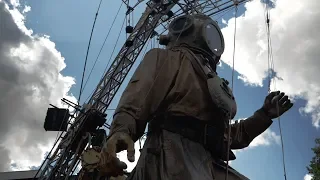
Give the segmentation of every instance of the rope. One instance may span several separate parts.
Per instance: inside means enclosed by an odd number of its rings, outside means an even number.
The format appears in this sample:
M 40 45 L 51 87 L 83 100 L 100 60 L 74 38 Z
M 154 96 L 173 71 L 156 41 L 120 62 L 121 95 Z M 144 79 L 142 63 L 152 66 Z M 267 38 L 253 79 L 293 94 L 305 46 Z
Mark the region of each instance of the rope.
M 113 50 L 110 56 L 107 64 L 104 70 L 102 77 L 101 76 L 100 81 L 104 78 L 104 74 L 105 74 L 108 68 L 111 61 L 112 55 L 113 57 L 114 52 L 119 40 L 121 34 L 124 26 L 126 22 L 126 17 L 125 17 L 123 22 L 119 33 L 117 37 L 117 39 L 113 48 Z M 86 102 L 91 98 L 89 97 L 92 97 L 95 91 L 95 89 L 93 89 L 93 90 L 89 96 L 87 97 Z
M 271 82 L 272 74 L 271 70 L 274 71 L 274 64 L 273 59 L 272 46 L 270 32 L 270 11 L 268 7 L 269 1 L 271 0 L 268 0 L 266 3 L 266 23 L 267 29 L 268 47 L 268 87 L 268 92 L 270 93 Z M 284 179 L 287 180 L 286 171 L 285 160 L 285 156 L 283 138 L 281 124 L 280 120 L 279 103 L 275 104 L 277 105 L 278 123 L 280 135 L 281 143 L 282 157 L 283 171 L 284 175 Z M 274 80 L 275 90 L 276 88 L 276 83 Z
M 279 115 L 278 119 L 278 123 L 280 134 L 281 143 L 282 153 L 282 159 L 283 167 L 284 175 L 284 179 L 287 180 L 286 172 L 285 159 L 284 147 L 283 138 L 281 125 L 280 121 L 279 110 L 279 105 L 277 102 L 277 107 L 278 117 Z
M 266 23 L 267 38 L 268 48 L 268 93 L 272 92 L 271 91 L 271 75 L 272 77 L 271 70 L 270 55 L 270 48 L 271 50 L 270 43 L 270 28 L 269 24 L 270 26 L 269 10 L 267 8 L 267 3 L 265 7 L 266 15 L 265 13 Z
M 234 33 L 233 46 L 233 55 L 232 70 L 231 85 L 231 89 L 233 93 L 234 87 L 234 73 L 235 69 L 234 68 L 235 56 L 236 38 L 237 18 L 238 8 L 238 4 L 235 4 L 235 17 L 234 15 L 235 21 Z M 229 161 L 230 152 L 229 154 L 230 149 L 230 145 L 231 127 L 231 113 L 230 116 L 228 126 L 228 137 L 227 154 L 227 160 L 226 171 L 225 180 L 228 180 Z
M 123 21 L 120 32 L 119 33 L 117 37 L 116 42 L 113 48 L 112 52 L 110 56 L 106 67 L 103 74 L 105 74 L 111 61 L 113 55 L 118 43 L 121 33 L 124 28 L 123 28 L 125 24 L 125 21 Z
M 122 2 L 121 4 L 112 23 L 110 28 L 109 29 L 107 34 L 102 45 L 96 58 L 93 66 L 91 69 L 91 70 L 85 83 L 83 89 L 85 88 L 91 75 L 96 64 L 99 58 L 103 48 L 106 42 L 106 41 L 108 38 L 112 28 L 113 28 L 115 22 L 122 6 L 123 4 Z
M 78 106 L 80 103 L 80 101 L 83 90 L 83 82 L 86 69 L 87 62 L 88 58 L 89 51 L 90 49 L 91 41 L 93 33 L 93 29 L 94 31 L 96 21 L 98 14 L 99 11 L 101 6 L 102 0 L 100 0 L 95 16 L 93 24 L 91 31 L 91 32 L 88 45 L 86 55 L 83 71 L 81 80 L 80 91 L 78 99 Z

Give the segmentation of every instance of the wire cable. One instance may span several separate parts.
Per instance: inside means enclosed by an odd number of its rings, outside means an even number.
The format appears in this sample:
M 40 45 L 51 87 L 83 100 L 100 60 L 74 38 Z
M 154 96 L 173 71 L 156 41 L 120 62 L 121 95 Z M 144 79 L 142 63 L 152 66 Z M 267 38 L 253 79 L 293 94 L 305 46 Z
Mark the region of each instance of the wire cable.
M 96 21 L 98 14 L 99 11 L 101 6 L 102 0 L 100 0 L 95 16 L 92 28 L 87 49 L 85 61 L 84 65 L 83 70 L 81 81 L 80 90 L 78 100 L 78 105 L 80 105 L 80 102 L 83 89 L 82 89 L 84 77 L 85 75 L 86 68 L 88 57 L 89 52 L 91 44 L 91 41 L 93 33 L 95 27 Z
M 270 37 L 269 39 L 270 35 L 270 28 L 269 24 L 270 18 L 269 20 L 269 15 L 267 7 L 267 5 L 266 3 L 265 10 L 266 26 L 267 38 L 268 56 L 268 93 L 272 92 L 271 91 L 271 72 L 270 57 Z
M 236 45 L 236 38 L 237 22 L 238 4 L 235 4 L 235 17 L 234 15 L 235 21 L 234 31 L 233 44 L 233 52 L 232 69 L 231 86 L 231 90 L 233 93 L 234 89 L 234 76 L 235 68 L 234 68 Z M 231 127 L 231 117 L 229 118 L 228 127 L 228 134 L 227 155 L 227 160 L 226 171 L 225 180 L 228 180 L 229 161 L 230 152 L 229 154 L 230 149 L 230 145 Z
M 268 91 L 270 94 L 271 88 L 271 80 L 273 77 L 274 65 L 272 48 L 270 28 L 270 11 L 268 7 L 270 0 L 268 0 L 266 3 L 266 22 L 267 30 L 268 56 Z M 284 175 L 284 179 L 287 180 L 287 175 L 286 171 L 285 158 L 284 146 L 283 137 L 280 119 L 279 104 L 280 103 L 276 103 L 277 108 L 278 120 L 279 131 L 280 135 L 281 145 L 282 157 L 283 171 Z M 276 90 L 276 82 L 274 79 L 274 87 Z
M 103 74 L 105 74 L 111 61 L 113 55 L 116 48 L 121 34 L 125 23 L 127 21 L 124 20 L 122 24 L 121 29 L 117 37 L 117 39 L 114 46 L 111 54 L 105 69 Z
M 279 105 L 277 102 L 277 112 L 279 117 L 278 118 L 278 123 L 280 135 L 281 144 L 282 154 L 283 172 L 284 170 L 284 179 L 287 180 L 285 161 L 285 158 L 284 145 L 282 131 L 280 120 L 279 111 Z
M 115 22 L 117 18 L 123 4 L 123 2 L 122 2 L 119 8 L 113 21 L 110 28 L 109 29 L 107 34 L 102 45 L 96 58 L 94 62 L 94 64 L 90 71 L 90 72 L 83 87 L 83 91 L 86 86 L 88 82 L 89 78 L 90 78 L 93 71 L 102 51 L 102 49 L 103 49 L 107 39 L 108 39 L 110 33 L 112 28 L 113 28 Z
M 104 77 L 104 75 L 106 72 L 110 63 L 112 57 L 114 53 L 115 49 L 117 45 L 122 31 L 125 23 L 126 22 L 126 18 L 124 18 L 124 20 L 122 24 L 121 29 L 119 33 L 115 44 L 113 48 L 113 50 L 111 54 L 107 64 L 105 68 L 102 76 L 100 80 L 101 81 Z M 93 93 L 94 95 L 95 89 L 93 89 L 93 90 L 89 96 L 87 97 L 86 102 L 88 101 L 91 96 L 92 98 Z

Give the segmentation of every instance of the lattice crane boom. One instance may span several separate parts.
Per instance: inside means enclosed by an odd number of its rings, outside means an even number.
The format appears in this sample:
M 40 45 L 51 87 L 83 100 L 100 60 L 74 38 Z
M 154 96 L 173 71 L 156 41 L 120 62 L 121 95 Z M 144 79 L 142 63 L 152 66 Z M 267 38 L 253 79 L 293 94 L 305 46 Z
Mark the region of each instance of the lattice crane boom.
M 249 0 L 185 0 L 149 0 L 146 9 L 111 65 L 100 81 L 95 90 L 88 103 L 84 105 L 82 109 L 75 106 L 79 111 L 78 115 L 74 118 L 66 132 L 61 134 L 59 138 L 60 143 L 55 145 L 52 149 L 53 153 L 49 153 L 38 172 L 39 179 L 46 180 L 68 179 L 70 175 L 74 174 L 78 165 L 80 156 L 86 147 L 91 145 L 92 134 L 95 134 L 97 128 L 102 127 L 105 123 L 105 112 L 110 104 L 132 66 L 135 62 L 144 46 L 151 36 L 156 35 L 155 28 L 159 26 L 166 28 L 171 19 L 184 14 L 203 13 L 209 15 L 214 15 L 232 7 L 237 4 L 243 3 Z M 177 3 L 178 10 L 173 13 L 172 10 Z M 128 4 L 128 0 L 123 0 L 125 4 Z M 144 0 L 139 0 L 135 6 Z M 71 103 L 64 100 L 67 103 Z

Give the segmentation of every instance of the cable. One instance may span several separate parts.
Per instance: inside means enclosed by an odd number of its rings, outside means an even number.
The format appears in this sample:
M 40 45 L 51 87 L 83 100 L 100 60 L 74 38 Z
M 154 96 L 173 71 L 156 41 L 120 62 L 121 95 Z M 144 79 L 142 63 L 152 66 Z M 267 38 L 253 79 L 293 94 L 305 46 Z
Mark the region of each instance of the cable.
M 106 41 L 108 38 L 112 28 L 113 28 L 115 22 L 120 11 L 123 4 L 123 2 L 122 2 L 119 8 L 113 21 L 110 28 L 109 29 L 107 34 L 102 45 L 98 54 L 95 60 L 93 67 L 91 69 L 87 79 L 83 87 L 83 89 L 85 88 L 88 82 L 89 78 L 90 78 L 94 68 L 99 58 L 103 48 L 106 42 Z
M 105 74 L 108 68 L 108 66 L 110 63 L 115 50 L 117 45 L 122 31 L 125 23 L 127 21 L 124 20 L 122 25 L 121 28 L 121 29 L 118 35 L 116 42 L 114 46 L 111 54 L 106 67 L 103 74 Z
M 287 172 L 286 174 L 285 158 L 284 146 L 283 139 L 282 130 L 280 121 L 279 110 L 279 105 L 277 102 L 277 112 L 279 117 L 278 118 L 278 123 L 280 134 L 281 143 L 282 153 L 282 159 L 283 167 L 284 175 L 284 179 L 287 180 L 287 175 L 286 177 Z
M 124 18 L 124 20 L 122 24 L 121 29 L 119 33 L 115 44 L 112 52 L 109 59 L 105 69 L 104 70 L 103 75 L 100 80 L 100 81 L 104 78 L 104 74 L 105 74 L 112 57 L 115 49 L 118 43 L 121 33 L 123 29 L 123 27 L 126 21 L 126 18 Z M 92 98 L 93 93 L 94 95 L 95 89 L 93 89 L 93 90 L 89 96 L 87 97 L 86 101 L 88 101 L 91 96 Z
M 272 92 L 271 91 L 270 86 L 271 88 L 271 74 L 270 70 L 271 72 L 270 61 L 270 37 L 269 39 L 270 35 L 270 31 L 269 24 L 270 18 L 269 20 L 269 15 L 267 7 L 267 5 L 266 3 L 265 9 L 266 27 L 267 34 L 268 52 L 268 93 Z
M 97 19 L 98 13 L 100 9 L 102 1 L 103 0 L 100 0 L 95 16 L 95 17 L 91 31 L 88 45 L 86 55 L 83 71 L 82 77 L 81 80 L 80 91 L 78 99 L 78 105 L 80 105 L 81 96 L 83 91 L 83 82 L 86 68 L 88 57 L 89 52 L 91 44 L 92 37 L 95 26 L 96 21 Z M 60 137 L 62 134 L 61 132 Z
M 233 58 L 232 69 L 231 86 L 231 90 L 233 93 L 234 87 L 234 75 L 235 67 L 234 69 L 235 56 L 236 38 L 237 21 L 238 5 L 239 4 L 235 4 L 235 17 L 234 15 L 235 21 L 234 33 L 233 46 Z M 231 127 L 231 117 L 229 118 L 228 127 L 228 137 L 227 154 L 227 160 L 226 171 L 225 180 L 228 180 L 229 161 L 230 152 L 229 154 L 230 149 L 230 145 Z
M 268 91 L 270 94 L 271 80 L 272 76 L 273 76 L 270 71 L 274 71 L 274 65 L 273 56 L 271 39 L 270 32 L 270 11 L 268 7 L 269 0 L 266 3 L 266 23 L 267 29 L 268 47 L 268 76 L 269 80 L 268 85 Z M 280 135 L 281 144 L 282 156 L 282 160 L 284 176 L 284 179 L 287 180 L 285 161 L 285 156 L 283 138 L 281 124 L 280 120 L 279 103 L 276 103 L 277 109 L 278 118 L 278 123 Z M 274 86 L 276 90 L 276 83 L 274 80 Z
M 234 35 L 233 50 L 234 48 L 233 55 L 233 59 L 232 70 L 231 87 L 232 93 L 234 89 L 234 74 L 235 68 L 234 70 L 235 55 L 236 38 L 236 34 L 237 22 L 237 18 L 238 8 L 236 4 L 235 11 L 235 22 Z
M 88 45 L 86 55 L 83 71 L 81 81 L 80 90 L 78 100 L 78 105 L 80 105 L 81 96 L 82 94 L 82 89 L 84 77 L 87 63 L 89 51 L 90 49 L 91 41 L 93 33 L 93 29 L 94 31 L 96 21 L 98 14 L 99 11 L 101 6 L 102 0 L 100 0 L 95 16 L 93 24 L 91 31 L 91 32 Z

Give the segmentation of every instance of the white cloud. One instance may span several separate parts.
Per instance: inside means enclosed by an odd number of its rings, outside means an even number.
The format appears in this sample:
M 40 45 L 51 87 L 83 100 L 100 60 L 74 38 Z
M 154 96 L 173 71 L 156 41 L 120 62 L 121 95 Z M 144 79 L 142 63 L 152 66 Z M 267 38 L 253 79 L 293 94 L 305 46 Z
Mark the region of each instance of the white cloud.
M 261 134 L 254 139 L 246 149 L 255 147 L 260 146 L 268 146 L 274 144 L 278 144 L 279 146 L 281 142 L 280 137 L 281 136 L 277 135 L 274 131 L 273 132 L 270 128 L 266 130 Z M 247 118 L 240 118 L 238 119 L 233 121 L 232 124 L 238 121 L 246 119 Z M 240 149 L 242 150 L 235 150 L 234 153 L 244 150 L 245 149 Z
M 11 3 L 10 7 L 1 0 L 0 1 L 0 15 L 1 19 L 0 24 L 0 102 L 0 154 L 1 160 L 0 171 L 10 170 L 10 163 L 12 170 L 25 170 L 32 166 L 39 166 L 44 157 L 44 153 L 52 147 L 52 143 L 57 133 L 44 132 L 43 125 L 48 105 L 51 103 L 61 107 L 62 105 L 60 99 L 64 97 L 72 101 L 76 101 L 74 97 L 68 94 L 71 86 L 75 83 L 73 78 L 64 76 L 60 73 L 65 67 L 64 59 L 56 49 L 54 43 L 46 36 L 40 36 L 34 35 L 32 31 L 27 28 L 24 23 L 24 15 L 16 9 L 21 5 L 18 0 L 5 1 Z M 24 13 L 30 11 L 30 8 L 24 7 Z
M 320 37 L 317 32 L 320 27 L 320 5 L 317 0 L 308 0 L 300 1 L 282 0 L 276 2 L 275 8 L 271 9 L 271 33 L 275 71 L 277 72 L 277 76 L 283 79 L 276 82 L 276 88 L 289 94 L 290 96 L 307 100 L 306 106 L 301 109 L 302 113 L 310 114 L 312 118 L 312 124 L 319 129 L 320 125 L 320 82 L 318 78 L 320 74 L 319 68 L 320 64 L 319 58 Z M 235 58 L 235 70 L 242 74 L 238 78 L 251 85 L 261 86 L 264 78 L 266 78 L 268 65 L 267 60 L 267 44 L 266 29 L 264 15 L 264 5 L 258 0 L 254 0 L 245 4 L 246 10 L 245 14 L 237 19 L 236 55 Z M 226 49 L 222 57 L 223 61 L 230 65 L 232 64 L 234 24 L 233 18 L 228 21 L 228 26 L 222 29 L 226 44 Z M 275 89 L 274 84 L 270 89 Z
M 22 12 L 24 14 L 31 11 L 31 7 L 29 6 L 25 6 L 25 7 Z
M 249 148 L 251 147 L 264 146 L 268 146 L 275 143 L 278 144 L 280 144 L 280 136 L 278 135 L 274 132 L 269 129 L 267 129 L 267 130 L 257 137 L 250 143 Z
M 222 18 L 222 22 L 225 26 L 227 23 L 227 21 L 226 20 Z
M 127 155 L 126 151 L 121 151 L 123 152 L 118 153 L 118 157 L 119 159 L 127 164 L 127 169 L 125 169 L 129 172 L 131 172 L 134 168 L 135 167 L 140 156 L 140 150 L 139 152 L 140 146 L 139 142 L 138 140 L 135 144 L 135 162 L 129 162 L 127 159 Z M 141 148 L 143 147 L 145 140 L 144 138 L 142 141 L 141 139 Z
M 312 180 L 312 176 L 310 174 L 306 174 L 304 177 L 304 180 Z
M 276 133 L 269 129 L 268 129 L 265 131 L 260 135 L 253 140 L 247 148 L 237 150 L 233 150 L 233 152 L 234 154 L 239 155 L 239 153 L 243 152 L 250 149 L 263 146 L 269 146 L 275 144 L 280 145 L 281 141 L 280 140 L 280 136 L 276 134 Z
M 281 142 L 279 134 L 278 136 L 275 132 L 274 132 L 269 129 L 268 129 L 265 131 L 253 140 L 247 148 L 237 150 L 233 150 L 233 152 L 238 158 L 240 154 L 248 150 L 259 147 L 264 147 L 269 146 L 275 144 L 280 145 Z M 230 165 L 232 164 L 232 161 L 229 161 Z

